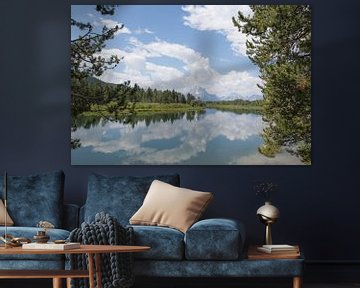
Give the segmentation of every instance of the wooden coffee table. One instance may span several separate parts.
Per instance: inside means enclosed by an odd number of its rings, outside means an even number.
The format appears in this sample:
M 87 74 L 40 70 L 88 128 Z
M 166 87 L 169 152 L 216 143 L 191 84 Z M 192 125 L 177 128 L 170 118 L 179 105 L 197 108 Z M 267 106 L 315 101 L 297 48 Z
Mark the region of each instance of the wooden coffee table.
M 89 278 L 89 288 L 95 288 L 95 281 L 93 275 L 95 274 L 97 288 L 102 288 L 101 279 L 101 259 L 100 254 L 105 253 L 115 253 L 138 252 L 144 252 L 151 248 L 147 246 L 134 246 L 112 245 L 81 245 L 79 249 L 63 250 L 25 250 L 20 247 L 4 248 L 5 247 L 0 248 L 0 254 L 8 255 L 11 254 L 15 255 L 36 254 L 87 254 L 88 258 L 88 270 L 0 270 L 0 279 L 19 279 L 42 278 L 53 278 L 53 288 L 58 288 L 62 287 L 62 279 L 67 278 L 68 288 L 72 278 Z

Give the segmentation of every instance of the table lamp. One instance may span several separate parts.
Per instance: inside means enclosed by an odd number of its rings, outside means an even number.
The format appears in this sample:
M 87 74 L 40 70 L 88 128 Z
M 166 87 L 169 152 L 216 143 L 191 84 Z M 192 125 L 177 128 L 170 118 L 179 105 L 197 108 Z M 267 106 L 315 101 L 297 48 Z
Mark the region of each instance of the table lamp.
M 271 225 L 276 222 L 280 215 L 279 209 L 271 204 L 271 202 L 267 201 L 266 200 L 265 205 L 264 205 L 260 207 L 257 211 L 257 214 L 261 222 L 265 225 L 266 225 L 265 230 L 265 234 L 264 241 L 266 245 L 272 245 Z

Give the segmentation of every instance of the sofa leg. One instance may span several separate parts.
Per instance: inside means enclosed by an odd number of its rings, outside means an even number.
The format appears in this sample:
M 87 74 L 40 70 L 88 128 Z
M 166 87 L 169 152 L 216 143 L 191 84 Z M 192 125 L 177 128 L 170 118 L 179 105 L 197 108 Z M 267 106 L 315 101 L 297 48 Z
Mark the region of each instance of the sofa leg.
M 297 277 L 293 277 L 293 288 L 301 288 L 302 284 L 301 286 L 302 282 L 302 278 L 298 276 Z
M 60 278 L 53 278 L 53 288 L 62 288 L 62 279 Z

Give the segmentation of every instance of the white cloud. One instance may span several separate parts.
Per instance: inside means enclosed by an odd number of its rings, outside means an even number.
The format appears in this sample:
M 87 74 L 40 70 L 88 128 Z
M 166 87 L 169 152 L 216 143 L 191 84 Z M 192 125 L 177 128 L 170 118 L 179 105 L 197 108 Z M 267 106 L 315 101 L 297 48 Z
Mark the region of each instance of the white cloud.
M 114 49 L 103 49 L 101 55 L 107 58 L 111 55 L 118 55 L 118 57 L 124 57 L 119 66 L 122 71 L 107 70 L 100 78 L 105 81 L 113 83 L 120 83 L 129 80 L 133 83 L 137 83 L 144 88 L 148 87 L 160 89 L 175 89 L 183 93 L 192 92 L 200 87 L 209 93 L 225 99 L 239 98 L 240 97 L 245 99 L 254 95 L 261 95 L 260 91 L 256 84 L 261 82 L 259 78 L 254 76 L 247 72 L 242 72 L 233 70 L 227 73 L 220 73 L 211 67 L 209 59 L 203 56 L 196 51 L 184 45 L 159 40 L 145 44 L 134 37 L 129 38 L 129 45 L 126 50 Z M 157 64 L 153 62 L 163 57 L 167 57 L 172 58 L 178 61 L 179 65 L 175 66 L 169 66 Z
M 124 56 L 125 52 L 119 49 L 115 48 L 110 48 L 112 49 L 104 49 L 100 52 L 102 53 L 98 53 L 94 54 L 97 56 L 101 56 L 105 58 L 106 59 L 110 58 L 113 55 L 118 56 L 120 58 Z
M 155 82 L 167 82 L 172 81 L 179 78 L 183 76 L 182 72 L 172 67 L 170 67 L 159 65 L 154 64 L 150 62 L 147 62 L 145 66 L 146 71 L 147 71 L 151 74 L 151 79 Z
M 192 65 L 196 66 L 200 65 L 209 66 L 209 60 L 201 56 L 201 54 L 192 49 L 180 44 L 163 41 L 158 41 L 147 44 L 143 44 L 140 48 L 145 50 L 149 56 L 156 57 L 163 56 L 172 57 L 181 61 L 188 65 Z
M 235 53 L 239 55 L 246 55 L 246 35 L 238 31 L 238 29 L 233 25 L 232 18 L 237 16 L 238 11 L 240 11 L 247 16 L 252 14 L 252 11 L 248 5 L 187 5 L 182 7 L 184 12 L 189 13 L 183 19 L 185 25 L 197 30 L 204 31 L 215 31 L 224 35 Z
M 255 95 L 261 94 L 256 84 L 260 82 L 258 78 L 251 75 L 247 72 L 231 71 L 226 74 L 217 74 L 213 79 L 213 81 L 208 89 L 209 94 L 222 95 L 228 98 L 242 96 L 242 98 L 246 98 Z M 219 82 L 222 85 L 218 85 Z
M 145 34 L 154 34 L 154 32 L 147 28 L 141 29 L 143 28 L 139 28 L 135 30 L 134 29 L 134 33 L 138 35 Z
M 107 27 L 107 28 L 111 29 L 117 26 L 119 27 L 119 28 L 123 26 L 123 28 L 118 30 L 115 34 L 115 35 L 124 34 L 131 34 L 131 31 L 121 23 L 110 19 L 107 19 L 101 18 L 100 21 L 102 25 Z

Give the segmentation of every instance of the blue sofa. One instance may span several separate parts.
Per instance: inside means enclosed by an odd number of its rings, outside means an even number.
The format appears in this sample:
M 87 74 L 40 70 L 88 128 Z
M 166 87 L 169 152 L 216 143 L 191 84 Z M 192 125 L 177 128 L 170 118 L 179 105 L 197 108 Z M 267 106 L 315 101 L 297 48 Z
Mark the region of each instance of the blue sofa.
M 217 219 L 203 219 L 193 224 L 185 234 L 175 229 L 155 226 L 141 226 L 133 225 L 135 240 L 135 245 L 146 245 L 151 247 L 150 251 L 142 253 L 135 253 L 135 275 L 139 276 L 162 277 L 297 277 L 302 275 L 303 259 L 279 260 L 259 260 L 255 261 L 246 259 L 245 238 L 245 229 L 239 221 L 231 219 Z M 165 175 L 150 177 L 132 177 L 106 176 L 93 174 L 89 176 L 87 198 L 80 211 L 80 221 L 92 222 L 96 213 L 103 211 L 116 217 L 119 223 L 125 226 L 129 226 L 129 219 L 140 207 L 153 180 L 156 179 L 176 186 L 180 185 L 180 175 Z
M 203 219 L 195 223 L 184 233 L 172 228 L 153 226 L 133 226 L 134 232 L 135 244 L 151 246 L 151 250 L 143 253 L 135 253 L 135 263 L 134 270 L 136 276 L 165 277 L 297 277 L 302 275 L 303 265 L 303 259 L 281 260 L 259 260 L 255 261 L 246 259 L 245 238 L 245 229 L 241 223 L 232 219 L 217 219 Z M 25 177 L 9 177 L 8 207 L 10 215 L 16 224 L 7 231 L 17 237 L 25 237 L 32 238 L 39 229 L 35 227 L 39 221 L 46 220 L 54 224 L 56 228 L 49 231 L 51 239 L 66 239 L 72 229 L 79 226 L 83 221 L 92 222 L 97 212 L 105 212 L 115 217 L 121 225 L 127 226 L 131 217 L 140 207 L 153 180 L 156 179 L 176 186 L 180 185 L 180 175 L 165 175 L 146 177 L 134 177 L 106 176 L 94 174 L 89 176 L 87 196 L 85 204 L 79 209 L 76 205 L 63 205 L 64 174 L 60 171 Z M 61 269 L 65 268 L 64 257 L 55 255 L 0 255 L 0 269 Z M 0 233 L 4 234 L 4 228 L 0 226 Z M 4 195 L 1 187 L 0 195 Z

